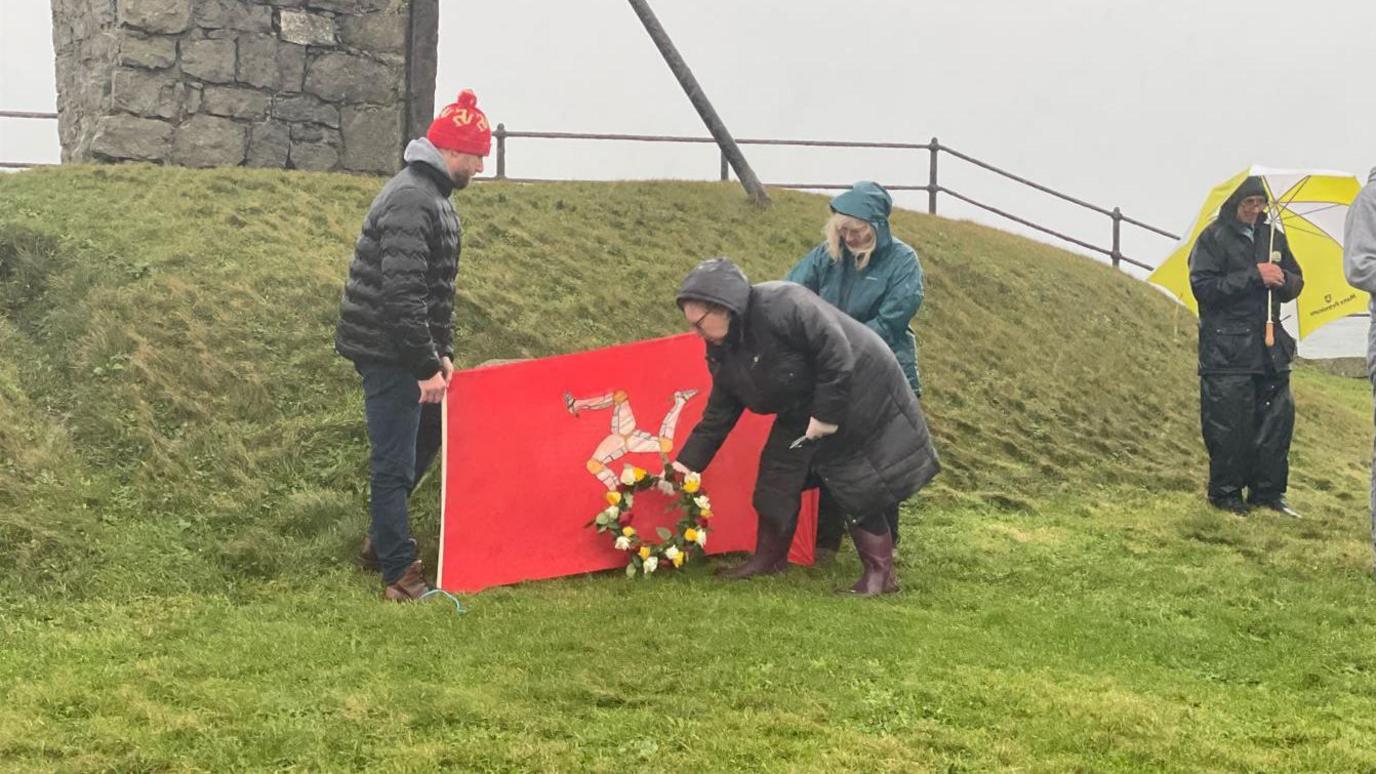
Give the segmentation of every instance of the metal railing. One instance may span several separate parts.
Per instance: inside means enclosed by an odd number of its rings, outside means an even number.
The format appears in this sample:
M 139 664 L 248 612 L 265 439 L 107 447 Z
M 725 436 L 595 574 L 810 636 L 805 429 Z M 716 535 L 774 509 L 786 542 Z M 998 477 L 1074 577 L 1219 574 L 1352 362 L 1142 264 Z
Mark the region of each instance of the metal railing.
M 1150 271 L 1156 267 L 1126 256 L 1121 252 L 1122 226 L 1126 224 L 1172 240 L 1179 240 L 1179 236 L 1161 228 L 1123 214 L 1118 206 L 1110 209 L 1091 203 L 1015 174 L 943 144 L 935 137 L 926 143 L 878 142 L 790 139 L 736 138 L 738 145 L 867 149 L 882 149 L 924 152 L 928 154 L 928 182 L 924 184 L 883 183 L 891 191 L 926 191 L 928 195 L 928 213 L 937 214 L 939 194 L 943 194 L 1035 230 L 1108 257 L 1115 269 L 1125 263 Z M 1040 192 L 1107 217 L 1111 220 L 1111 244 L 1107 247 L 1071 236 L 975 199 L 939 182 L 940 157 L 942 153 Z M 490 179 L 518 182 L 552 182 L 546 178 L 510 178 L 506 172 L 508 156 L 507 140 L 514 139 L 608 141 L 691 144 L 714 144 L 711 137 L 509 130 L 499 123 L 494 132 L 496 151 L 496 175 Z M 820 190 L 848 189 L 851 184 L 779 182 L 770 182 L 765 185 L 784 188 Z M 723 153 L 720 160 L 719 178 L 724 181 L 731 177 L 727 161 Z
M 875 142 L 827 140 L 747 138 L 735 140 L 740 145 L 821 148 L 876 149 L 923 152 L 928 156 L 928 181 L 924 184 L 883 183 L 890 191 L 927 191 L 928 213 L 937 214 L 939 195 L 944 194 L 962 202 L 1090 251 L 1106 256 L 1116 269 L 1124 263 L 1149 271 L 1155 267 L 1124 255 L 1121 250 L 1123 224 L 1176 241 L 1179 235 L 1126 215 L 1117 206 L 1110 209 L 1070 195 L 1003 169 L 944 144 L 934 137 L 927 143 Z M 940 158 L 943 154 L 1045 194 L 1109 218 L 1111 223 L 1111 241 L 1108 247 L 1066 234 L 981 201 L 939 182 Z M 716 144 L 712 137 L 509 130 L 501 123 L 494 130 L 496 172 L 494 177 L 480 179 L 535 183 L 560 181 L 552 178 L 512 177 L 507 176 L 508 141 L 514 139 L 634 142 L 680 144 Z M 850 184 L 819 182 L 775 182 L 766 185 L 790 189 L 837 190 L 849 188 Z M 20 111 L 0 111 L 0 118 L 56 119 L 58 114 Z M 725 154 L 720 153 L 719 178 L 724 181 L 731 177 Z M 32 163 L 0 161 L 0 168 L 25 168 L 45 165 Z

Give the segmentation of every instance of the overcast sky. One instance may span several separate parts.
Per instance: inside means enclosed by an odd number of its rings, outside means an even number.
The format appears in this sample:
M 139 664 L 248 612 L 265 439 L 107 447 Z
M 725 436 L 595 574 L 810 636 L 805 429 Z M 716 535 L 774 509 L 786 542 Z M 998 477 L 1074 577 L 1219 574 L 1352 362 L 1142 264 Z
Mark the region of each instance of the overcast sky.
M 650 0 L 655 11 L 735 136 L 927 142 L 933 135 L 957 149 L 1084 199 L 1177 232 L 1184 231 L 1208 188 L 1251 164 L 1345 170 L 1362 176 L 1376 163 L 1376 59 L 1376 3 L 1368 0 L 1093 0 L 918 2 L 911 0 Z M 704 135 L 700 121 L 625 0 L 442 0 L 437 106 L 452 100 L 461 87 L 473 87 L 490 118 L 512 129 Z M 508 175 L 538 177 L 716 177 L 719 161 L 713 147 L 510 140 Z M 54 110 L 50 9 L 47 0 L 0 0 L 0 109 Z M 767 182 L 848 182 L 866 178 L 921 185 L 928 178 L 925 152 L 745 148 L 758 174 Z M 1110 221 L 942 156 L 941 184 L 1097 244 L 1109 245 Z M 55 123 L 0 119 L 0 160 L 56 161 L 58 154 Z M 1154 266 L 1171 250 L 1170 240 L 1126 229 L 1123 252 Z M 1018 230 L 1005 221 L 943 197 L 940 212 Z M 898 195 L 900 206 L 926 210 L 925 194 Z

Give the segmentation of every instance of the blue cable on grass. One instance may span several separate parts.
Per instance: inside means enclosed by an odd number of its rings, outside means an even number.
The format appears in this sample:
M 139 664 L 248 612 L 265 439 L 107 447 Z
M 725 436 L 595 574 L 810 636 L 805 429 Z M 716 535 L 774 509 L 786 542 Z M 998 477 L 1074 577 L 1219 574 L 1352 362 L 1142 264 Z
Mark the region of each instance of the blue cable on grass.
M 451 594 L 440 589 L 431 589 L 420 596 L 420 602 L 436 595 L 442 595 L 454 603 L 456 610 L 456 615 L 461 615 L 466 612 L 458 598 Z

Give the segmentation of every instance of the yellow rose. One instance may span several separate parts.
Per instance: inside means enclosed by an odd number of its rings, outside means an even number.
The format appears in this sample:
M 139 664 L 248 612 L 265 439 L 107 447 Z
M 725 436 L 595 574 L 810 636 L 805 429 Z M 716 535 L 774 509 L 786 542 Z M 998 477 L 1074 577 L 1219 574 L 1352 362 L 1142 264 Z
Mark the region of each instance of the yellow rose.
M 649 559 L 651 554 L 651 549 L 647 546 L 642 546 L 639 551 L 639 554 L 642 560 Z
M 684 533 L 684 539 L 689 542 L 696 542 L 697 538 L 697 531 L 693 528 L 687 528 Z
M 624 526 L 621 531 L 623 536 L 628 537 L 632 537 L 636 534 L 636 530 L 630 526 Z
M 620 492 L 614 491 L 610 491 L 606 493 L 605 498 L 607 502 L 612 505 L 616 505 L 620 503 L 622 499 Z
M 682 490 L 690 494 L 696 493 L 700 489 L 700 484 L 697 480 L 689 479 L 682 484 Z
M 647 475 L 647 471 L 638 467 L 634 467 L 634 480 L 638 482 L 644 479 Z
M 672 562 L 675 567 L 681 567 L 685 560 L 686 554 L 680 553 L 673 558 Z
M 710 510 L 705 510 L 700 512 L 699 517 L 705 520 L 712 518 L 713 514 Z

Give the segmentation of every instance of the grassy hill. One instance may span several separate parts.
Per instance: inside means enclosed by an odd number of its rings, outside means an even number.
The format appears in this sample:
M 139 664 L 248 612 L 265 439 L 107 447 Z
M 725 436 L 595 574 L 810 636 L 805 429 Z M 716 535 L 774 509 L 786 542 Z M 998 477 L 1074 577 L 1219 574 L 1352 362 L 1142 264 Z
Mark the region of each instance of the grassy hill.
M 905 514 L 904 595 L 869 604 L 831 598 L 829 588 L 855 573 L 854 559 L 758 583 L 721 585 L 702 568 L 641 584 L 602 576 L 485 592 L 462 619 L 434 605 L 395 610 L 375 603 L 376 582 L 347 566 L 365 524 L 366 447 L 356 375 L 330 348 L 338 296 L 357 229 L 378 179 L 265 171 L 109 167 L 50 169 L 0 177 L 0 353 L 0 677 L 0 767 L 138 770 L 325 769 L 606 770 L 659 763 L 714 769 L 1321 769 L 1376 769 L 1376 621 L 1365 511 L 1370 442 L 1369 386 L 1305 369 L 1294 378 L 1299 414 L 1291 492 L 1306 521 L 1230 520 L 1203 508 L 1193 317 L 1145 285 L 1074 254 L 975 225 L 900 211 L 893 232 L 918 248 L 928 277 L 927 303 L 916 323 L 927 406 L 946 471 Z M 643 182 L 610 184 L 480 185 L 455 196 L 466 226 L 456 314 L 460 365 L 573 351 L 681 331 L 672 297 L 679 278 L 703 256 L 729 254 L 755 279 L 776 278 L 819 239 L 826 198 L 780 191 L 770 211 L 752 210 L 733 185 Z M 432 476 L 416 497 L 423 553 L 433 557 L 437 488 Z

